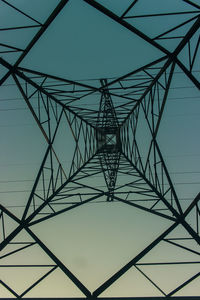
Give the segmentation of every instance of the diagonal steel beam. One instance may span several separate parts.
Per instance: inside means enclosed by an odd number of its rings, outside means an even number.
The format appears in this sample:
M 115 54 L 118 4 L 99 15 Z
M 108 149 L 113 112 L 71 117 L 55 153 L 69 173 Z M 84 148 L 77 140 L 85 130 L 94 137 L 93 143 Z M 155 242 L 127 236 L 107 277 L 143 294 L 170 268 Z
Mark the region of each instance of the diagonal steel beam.
M 124 124 L 136 108 L 136 107 L 140 105 L 140 104 L 144 98 L 152 88 L 156 82 L 158 82 L 159 79 L 169 66 L 171 63 L 175 61 L 176 62 L 185 70 L 183 65 L 181 64 L 177 58 L 178 55 L 182 50 L 194 34 L 200 27 L 200 16 L 199 16 L 195 23 L 192 26 L 188 31 L 184 38 L 183 39 L 179 44 L 172 54 L 171 53 L 168 59 L 160 71 L 141 97 L 137 102 L 124 121 L 123 125 Z M 199 88 L 200 84 L 196 82 L 198 81 L 193 80 L 194 84 Z M 187 73 L 185 74 L 189 76 L 188 72 L 184 72 Z
M 35 88 L 39 91 L 44 94 L 59 105 L 70 112 L 71 113 L 95 129 L 95 127 L 86 120 L 76 113 L 68 106 L 59 101 L 56 97 L 47 92 L 42 86 L 40 86 L 36 83 L 21 72 L 17 69 L 19 68 L 15 68 L 9 63 L 1 57 L 0 58 L 0 64 L 1 64 L 5 67 L 10 70 L 11 74 L 14 74 L 18 76 L 22 79 L 24 80 Z
M 44 251 L 56 264 L 66 275 L 67 277 L 71 279 L 71 280 L 87 298 L 91 296 L 91 292 L 84 286 L 82 282 L 80 282 L 76 276 L 60 261 L 46 245 L 42 242 L 30 228 L 25 228 L 25 229 L 29 234 L 37 243 Z
M 72 182 L 73 178 L 89 163 L 96 154 L 96 152 L 89 160 L 70 177 L 50 196 L 31 214 L 25 219 L 24 219 L 19 222 L 18 222 L 18 218 L 2 206 L 0 204 L 0 208 L 5 212 L 9 214 L 9 216 L 19 224 L 19 226 L 14 229 L 4 240 L 0 245 L 0 251 L 5 248 L 14 237 L 18 235 L 17 234 L 27 227 L 28 227 L 30 223 L 33 219 L 42 209 L 48 205 L 53 198 L 61 192 L 66 185 L 70 182 Z M 36 182 L 32 190 L 32 194 L 33 194 L 37 186 L 37 184 Z M 44 160 L 45 162 L 46 157 L 48 154 L 48 150 L 47 148 L 46 154 Z M 38 176 L 36 179 L 37 183 L 39 181 Z M 42 164 L 39 172 L 40 173 L 42 168 Z M 49 146 L 48 149 L 50 146 L 49 144 Z M 30 198 L 29 201 L 30 203 Z
M 105 88 L 111 86 L 116 83 L 128 77 L 138 73 L 146 69 L 147 68 L 149 68 L 158 63 L 163 61 L 167 59 L 169 57 L 166 55 L 160 58 L 153 61 L 145 65 L 122 76 L 118 77 L 118 78 L 113 80 L 113 81 L 107 83 L 107 85 L 104 85 L 103 88 Z
M 123 267 L 94 291 L 93 294 L 94 297 L 98 297 L 101 294 L 107 289 L 116 281 L 123 275 L 131 268 L 142 258 L 148 253 L 158 244 L 171 232 L 178 226 L 179 222 L 179 221 L 174 222 L 171 226 L 160 235 L 151 243 L 136 256 Z
M 104 192 L 102 192 L 86 200 L 75 204 L 69 207 L 67 207 L 56 212 L 41 218 L 31 222 L 30 223 L 28 226 L 29 227 L 42 222 L 49 219 L 61 214 L 62 214 L 77 207 L 82 206 L 84 204 L 88 203 L 101 197 L 107 194 Z
M 188 0 L 181 0 L 188 4 L 198 9 L 200 9 L 200 5 L 197 4 L 192 1 Z
M 50 25 L 61 11 L 68 2 L 70 0 L 61 0 L 51 14 L 47 19 L 40 29 L 33 38 L 16 62 L 13 67 L 16 68 L 22 61 L 29 52 L 40 38 Z M 11 70 L 9 70 L 5 76 L 0 80 L 0 85 L 2 85 L 6 79 L 10 76 L 11 72 Z
M 200 82 L 193 76 L 192 72 L 190 72 L 178 58 L 176 60 L 177 64 L 182 70 L 189 78 L 198 89 L 200 90 Z
M 123 152 L 122 154 L 130 164 L 138 173 L 143 180 L 149 185 L 152 190 L 162 201 L 175 217 L 178 222 L 184 227 L 197 243 L 198 244 L 200 245 L 200 238 L 199 236 L 193 229 L 185 220 L 186 215 L 189 213 L 187 209 L 187 211 L 183 214 L 179 214 L 173 207 L 163 196 L 156 188 L 146 177 L 133 163 Z M 191 207 L 189 210 L 190 211 L 191 211 Z M 197 201 L 196 199 L 193 201 Z M 198 197 L 197 198 L 198 200 Z
M 139 209 L 150 213 L 158 216 L 171 221 L 176 221 L 176 218 L 169 216 L 159 212 L 145 207 L 137 204 L 133 202 L 131 202 L 127 200 L 122 199 L 117 196 L 114 193 L 113 198 L 120 202 L 124 203 Z
M 96 91 L 100 90 L 99 89 L 93 86 L 82 83 L 78 81 L 75 81 L 64 78 L 62 78 L 58 76 L 47 74 L 43 72 L 38 71 L 29 69 L 27 68 L 22 67 L 18 67 L 19 70 L 23 72 L 26 72 L 37 75 L 42 76 L 56 80 L 64 82 L 68 84 L 78 85 L 78 86 L 86 88 L 95 92 Z
M 128 23 L 120 17 L 115 14 L 110 10 L 105 7 L 96 1 L 94 0 L 82 0 L 84 1 L 96 9 L 109 17 L 138 36 L 153 46 L 157 49 L 166 54 L 169 56 L 172 54 L 166 49 L 153 40 L 135 27 Z
M 67 276 L 67 277 L 71 279 L 71 280 L 83 293 L 86 297 L 89 297 L 91 294 L 89 290 L 83 285 L 71 271 L 60 261 L 46 245 L 36 236 L 31 229 L 26 226 L 23 225 L 23 229 L 25 229 L 28 233 L 43 250 L 56 264 Z M 5 208 L 1 205 L 0 204 L 0 208 L 13 219 L 20 225 L 25 222 L 23 222 L 20 220 Z
M 124 12 L 121 16 L 122 19 L 129 11 L 130 10 L 131 10 L 134 5 L 138 2 L 138 0 L 134 0 Z

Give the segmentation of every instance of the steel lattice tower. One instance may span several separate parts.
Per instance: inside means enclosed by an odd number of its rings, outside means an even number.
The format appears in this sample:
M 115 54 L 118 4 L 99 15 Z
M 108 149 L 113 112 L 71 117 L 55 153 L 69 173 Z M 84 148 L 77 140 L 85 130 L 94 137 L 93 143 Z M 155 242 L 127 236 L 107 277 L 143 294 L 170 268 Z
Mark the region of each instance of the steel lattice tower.
M 200 6 L 197 1 L 179 0 L 185 11 L 173 7 L 173 11 L 164 11 L 146 14 L 144 0 L 124 1 L 121 14 L 117 11 L 115 0 L 107 1 L 82 0 L 87 7 L 109 19 L 113 23 L 139 38 L 162 54 L 155 60 L 151 61 L 118 78 L 100 78 L 93 81 L 75 81 L 24 67 L 25 58 L 56 21 L 60 14 L 64 13 L 70 4 L 68 0 L 58 1 L 57 5 L 43 23 L 24 11 L 16 2 L 1 0 L 1 4 L 14 11 L 16 15 L 31 22 L 36 31 L 24 48 L 15 47 L 15 40 L 7 42 L 2 36 L 0 61 L 1 67 L 0 85 L 1 89 L 11 79 L 27 106 L 39 128 L 46 144 L 45 153 L 29 195 L 20 211 L 11 210 L 5 201 L 0 201 L 1 250 L 0 281 L 2 289 L 12 298 L 21 299 L 32 299 L 31 292 L 58 270 L 62 272 L 82 294 L 82 299 L 105 299 L 129 298 L 116 295 L 107 298 L 104 294 L 128 272 L 133 269 L 157 292 L 156 296 L 141 293 L 136 297 L 133 287 L 130 299 L 200 299 L 197 293 L 189 295 L 186 289 L 195 282 L 198 290 L 200 272 L 195 270 L 199 263 L 200 225 L 199 194 L 186 203 L 178 195 L 176 188 L 165 161 L 158 138 L 159 130 L 170 91 L 176 73 L 182 73 L 197 91 L 200 89 L 199 74 L 200 36 Z M 166 221 L 167 226 L 155 237 L 122 266 L 110 276 L 92 292 L 36 233 L 34 229 L 53 219 L 57 220 L 60 216 L 90 203 L 96 203 L 102 199 L 108 206 L 119 202 L 133 210 L 142 211 L 148 216 Z M 158 267 L 164 268 L 172 266 L 176 268 L 182 266 L 184 270 L 176 282 L 165 289 L 159 285 L 159 278 L 154 277 L 148 270 Z M 19 292 L 6 278 L 8 269 L 19 274 L 24 269 L 23 283 L 29 280 L 25 273 L 35 268 L 39 270 L 35 279 Z M 154 20 L 165 20 L 166 15 L 169 21 L 159 35 L 148 35 L 133 22 L 136 18 L 142 22 L 144 18 Z M 58 150 L 57 144 L 58 135 L 62 137 L 63 123 L 71 135 L 74 146 L 72 160 L 67 167 L 62 161 L 69 151 L 65 144 Z M 176 253 L 173 262 L 166 252 L 164 261 L 159 257 L 151 261 L 145 260 L 154 250 L 165 249 L 169 244 Z M 31 251 L 35 247 L 47 256 L 50 263 L 32 262 Z M 29 27 L 26 22 L 18 28 L 9 19 L 9 27 L 2 25 L 1 32 L 18 32 Z M 181 17 L 176 25 L 170 25 L 171 16 Z M 139 128 L 145 128 L 150 138 L 143 137 Z M 96 176 L 101 176 L 101 186 L 97 185 Z M 167 287 L 167 278 L 174 275 L 169 273 L 165 279 Z M 141 143 L 140 139 L 145 139 L 145 147 Z M 71 298 L 66 292 L 65 300 Z M 140 10 L 134 15 L 135 8 Z

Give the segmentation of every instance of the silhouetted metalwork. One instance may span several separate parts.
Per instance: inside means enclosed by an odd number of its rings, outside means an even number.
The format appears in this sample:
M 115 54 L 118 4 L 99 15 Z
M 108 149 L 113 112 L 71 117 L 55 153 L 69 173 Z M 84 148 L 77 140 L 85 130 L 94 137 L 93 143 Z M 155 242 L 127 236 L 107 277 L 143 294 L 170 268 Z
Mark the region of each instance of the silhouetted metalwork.
M 157 140 L 157 135 L 176 66 L 180 68 L 196 88 L 200 90 L 200 84 L 195 67 L 199 59 L 200 39 L 199 31 L 200 23 L 200 5 L 195 1 L 182 0 L 188 7 L 188 11 L 179 11 L 149 14 L 134 15 L 132 9 L 139 4 L 140 0 L 131 1 L 120 15 L 102 5 L 100 1 L 82 0 L 87 4 L 142 39 L 154 48 L 159 50 L 161 55 L 158 59 L 116 79 L 99 79 L 97 87 L 81 82 L 74 81 L 22 67 L 21 63 L 32 48 L 44 34 L 46 30 L 70 1 L 62 0 L 43 24 L 15 6 L 8 1 L 2 0 L 3 3 L 33 22 L 32 28 L 39 28 L 27 46 L 19 48 L 2 40 L 0 62 L 3 72 L 0 82 L 1 87 L 7 79 L 12 77 L 15 82 L 47 143 L 46 151 L 21 218 L 12 213 L 5 205 L 0 204 L 0 217 L 2 236 L 0 250 L 8 249 L 1 255 L 1 259 L 8 258 L 13 255 L 37 244 L 47 255 L 52 260 L 52 265 L 42 265 L 48 271 L 19 295 L 15 290 L 0 279 L 0 283 L 17 299 L 26 299 L 27 293 L 58 268 L 68 277 L 87 299 L 95 298 L 110 299 L 101 296 L 107 289 L 131 268 L 135 267 L 157 290 L 162 296 L 156 299 L 200 299 L 200 297 L 176 297 L 176 293 L 199 277 L 200 273 L 194 274 L 166 293 L 142 270 L 141 266 L 199 264 L 199 252 L 185 243 L 189 239 L 200 245 L 199 230 L 199 220 L 200 214 L 199 203 L 200 195 L 199 193 L 186 209 L 183 208 L 169 173 Z M 103 196 L 109 201 L 117 201 L 170 221 L 170 226 L 125 265 L 102 284 L 92 293 L 45 244 L 32 230 L 33 226 L 90 202 L 97 200 Z M 161 262 L 143 263 L 141 259 L 161 242 L 183 249 L 187 252 L 196 254 L 196 261 Z M 142 20 L 149 17 L 154 18 L 173 15 L 190 16 L 186 20 L 173 27 L 169 24 L 161 34 L 149 36 L 134 26 L 132 21 L 136 18 Z M 71 131 L 75 146 L 72 162 L 69 170 L 62 164 L 54 146 L 54 142 L 61 123 L 62 119 Z M 151 134 L 151 139 L 147 146 L 148 151 L 145 157 L 141 155 L 142 149 L 138 142 L 137 128 L 141 113 Z M 34 242 L 18 242 L 19 248 L 10 251 L 9 246 L 22 231 L 26 232 Z M 106 188 L 99 188 L 86 181 L 99 173 L 104 175 Z M 168 235 L 181 224 L 188 236 L 172 238 Z M 81 100 L 96 95 L 94 109 L 86 105 L 80 106 Z M 131 181 L 116 184 L 119 173 L 131 177 Z M 5 58 L 7 53 L 16 53 L 20 54 L 13 64 Z M 176 45 L 172 51 L 162 45 L 163 39 L 167 42 L 176 41 Z M 13 25 L 11 20 L 10 28 L 1 28 L 1 31 L 26 29 L 30 27 L 25 25 L 19 28 Z M 15 229 L 8 233 L 6 229 L 9 220 L 13 220 L 16 225 Z M 27 267 L 30 265 L 1 264 L 0 267 L 14 268 Z M 183 50 L 187 52 L 188 61 L 184 61 L 180 55 Z M 187 221 L 187 217 L 194 210 L 194 216 L 192 224 Z M 187 32 L 180 36 L 179 29 L 187 25 Z M 154 299 L 155 297 L 134 297 L 126 299 Z M 117 105 L 113 98 L 123 100 Z M 4 221 L 7 215 L 8 221 Z

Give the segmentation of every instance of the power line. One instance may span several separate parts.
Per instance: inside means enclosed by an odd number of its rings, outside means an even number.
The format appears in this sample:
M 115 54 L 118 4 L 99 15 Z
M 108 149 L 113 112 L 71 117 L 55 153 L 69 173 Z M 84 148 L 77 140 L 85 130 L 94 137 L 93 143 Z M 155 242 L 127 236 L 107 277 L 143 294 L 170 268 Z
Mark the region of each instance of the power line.
M 8 205 L 4 207 L 8 209 L 11 208 L 23 208 L 27 206 L 25 205 Z M 106 200 L 93 200 L 95 201 L 88 202 L 87 205 L 90 204 L 105 203 L 107 203 L 109 202 Z M 184 201 L 190 201 L 195 199 L 191 198 L 182 198 L 178 200 L 181 202 Z M 80 203 L 80 201 L 75 201 L 77 202 L 69 202 L 64 204 L 73 204 Z M 122 202 L 115 200 L 114 201 L 108 203 L 110 203 L 116 203 L 120 204 Z M 39 207 L 39 205 L 30 205 L 30 207 Z M 50 203 L 51 205 L 53 204 L 57 204 L 55 203 Z M 128 201 L 132 202 L 131 200 Z M 78 194 L 77 196 L 79 196 Z
M 32 182 L 36 179 L 24 179 L 18 180 L 19 179 L 15 180 L 0 180 L 0 184 L 9 183 L 19 183 L 28 182 Z M 169 174 L 173 175 L 177 175 L 192 174 L 200 174 L 200 171 L 187 171 L 183 172 L 169 172 Z M 102 177 L 100 176 L 93 176 L 94 179 L 94 177 L 97 178 Z M 120 174 L 117 175 L 120 176 L 124 176 L 126 175 Z M 48 180 L 47 178 L 46 181 Z M 180 184 L 182 184 L 181 182 Z
M 0 194 L 15 193 L 24 193 L 29 192 L 30 194 L 31 190 L 7 190 L 5 191 L 0 191 Z M 176 182 L 178 183 L 173 183 L 173 185 L 195 185 L 200 184 L 200 182 Z M 105 185 L 100 185 L 92 186 L 91 188 L 104 188 L 106 187 L 106 183 Z M 43 192 L 43 190 L 37 190 L 37 192 Z M 168 185 L 167 186 L 170 184 L 163 184 L 164 186 Z M 120 185 L 116 185 L 116 187 L 120 187 Z M 146 185 L 145 182 L 144 185 Z M 124 186 L 121 187 L 124 188 Z M 125 187 L 128 188 L 128 186 Z M 89 188 L 91 187 L 87 187 Z M 127 192 L 128 194 L 128 191 Z M 78 196 L 78 193 L 77 194 Z
M 97 81 L 99 82 L 101 78 L 87 78 L 85 79 L 69 79 L 71 80 L 78 83 L 78 82 L 93 81 Z M 14 83 L 6 83 L 8 84 L 3 84 L 3 87 L 10 86 L 16 86 L 16 84 Z M 115 80 L 120 78 L 120 76 L 116 77 L 108 77 L 105 79 L 110 80 Z M 46 76 L 34 76 L 30 77 L 32 79 L 39 78 L 43 78 Z M 59 81 L 61 82 L 62 80 L 52 80 L 47 83 L 50 83 L 59 82 Z M 180 75 L 184 74 L 180 71 L 175 71 L 172 73 L 177 74 L 182 74 Z M 199 73 L 200 71 L 200 70 L 193 70 L 192 73 Z M 128 76 L 126 77 L 134 79 L 133 75 L 132 77 L 130 76 Z M 156 76 L 158 74 L 151 74 L 152 76 Z M 24 85 L 26 84 L 22 82 L 21 84 Z M 166 74 L 169 74 L 167 71 Z M 39 83 L 41 82 L 37 82 L 35 83 Z M 74 83 L 70 84 L 73 85 L 73 84 Z

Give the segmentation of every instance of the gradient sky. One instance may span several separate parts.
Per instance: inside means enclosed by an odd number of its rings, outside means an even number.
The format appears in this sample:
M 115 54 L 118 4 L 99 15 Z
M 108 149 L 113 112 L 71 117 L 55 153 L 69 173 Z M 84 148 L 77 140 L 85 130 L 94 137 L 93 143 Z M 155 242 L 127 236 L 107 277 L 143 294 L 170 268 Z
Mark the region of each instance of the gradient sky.
M 105 198 L 101 197 L 98 202 L 88 204 L 31 227 L 33 231 L 51 250 L 79 279 L 90 291 L 94 290 L 135 256 L 153 240 L 171 225 L 170 221 L 118 202 L 105 203 Z M 138 37 L 91 7 L 82 0 L 71 0 L 21 63 L 20 67 L 27 68 L 73 80 L 90 84 L 99 87 L 99 78 L 117 78 L 163 56 L 162 52 L 154 48 Z M 0 163 L 0 203 L 17 216 L 21 216 L 47 147 L 47 143 L 32 116 L 12 78 L 8 78 L 0 89 L 0 130 L 1 134 Z M 199 91 L 181 70 L 176 66 L 159 132 L 157 138 L 170 175 L 184 210 L 199 192 L 200 177 L 199 164 L 200 166 L 199 139 L 200 112 Z M 27 249 L 1 260 L 0 278 L 20 294 L 49 269 L 49 267 L 9 268 L 4 265 L 54 265 L 51 260 L 37 244 Z M 199 271 L 199 263 L 186 265 L 156 266 L 140 266 L 141 270 L 150 277 L 167 293 Z M 119 296 L 161 296 L 160 292 L 133 266 L 129 271 L 100 296 L 110 297 Z M 84 296 L 65 275 L 57 268 L 52 274 L 26 295 L 26 297 L 79 297 Z M 162 242 L 139 262 L 196 261 L 197 255 Z M 164 1 L 156 0 L 140 0 L 131 13 L 136 15 L 195 10 L 183 1 L 173 0 Z M 55 143 L 55 147 L 61 161 L 69 172 L 75 144 L 66 121 L 62 120 Z M 36 0 L 32 1 L 18 0 L 7 1 L 44 23 L 57 4 L 56 0 Z M 146 34 L 152 36 L 168 29 L 168 17 L 157 18 L 134 19 L 131 23 Z M 17 13 L 2 2 L 0 6 L 0 28 L 12 26 L 31 25 L 31 21 Z M 1 38 L 3 43 L 14 41 L 16 47 L 24 48 L 38 30 L 37 27 L 23 30 L 2 32 Z M 143 115 L 141 113 L 138 128 L 138 141 L 143 157 L 147 151 L 150 138 L 150 133 Z M 128 0 L 102 0 L 98 2 L 117 13 L 122 12 L 132 2 Z M 198 295 L 200 288 L 200 279 L 198 278 L 175 295 L 177 296 Z M 101 188 L 105 184 L 102 173 L 88 180 L 87 184 Z M 174 26 L 188 19 L 188 15 L 170 16 L 170 25 Z M 180 40 L 168 40 L 159 42 L 170 51 L 174 50 Z M 188 237 L 188 233 L 179 226 L 167 237 Z M 21 232 L 13 241 L 33 242 L 32 238 L 25 232 Z M 100 95 L 96 94 L 85 101 L 92 109 L 100 99 Z M 16 227 L 16 223 L 6 216 L 7 235 Z M 20 53 L 2 55 L 4 59 L 11 63 L 15 62 Z M 12 297 L 11 293 L 0 285 L 0 297 Z M 117 185 L 131 180 L 131 176 L 118 176 Z M 191 24 L 179 28 L 178 34 L 184 36 Z M 195 251 L 199 251 L 194 241 L 188 241 L 186 245 Z M 182 51 L 179 58 L 187 65 L 187 51 Z M 17 245 L 9 245 L 2 254 L 17 249 Z M 192 212 L 186 221 L 194 227 L 194 216 Z M 198 80 L 199 76 L 199 59 L 194 68 Z M 0 76 L 4 75 L 6 71 L 2 66 Z

